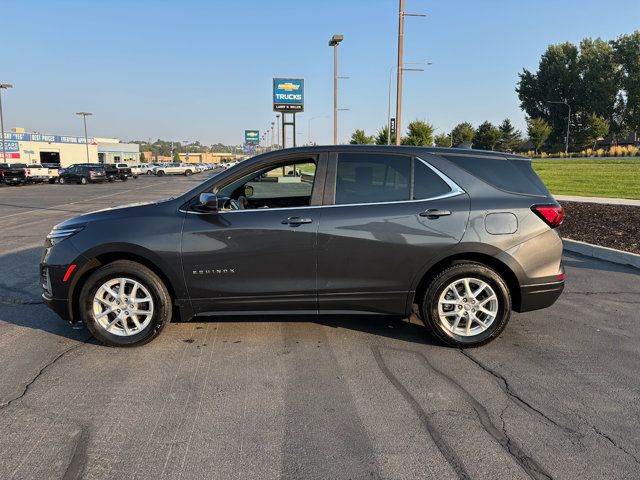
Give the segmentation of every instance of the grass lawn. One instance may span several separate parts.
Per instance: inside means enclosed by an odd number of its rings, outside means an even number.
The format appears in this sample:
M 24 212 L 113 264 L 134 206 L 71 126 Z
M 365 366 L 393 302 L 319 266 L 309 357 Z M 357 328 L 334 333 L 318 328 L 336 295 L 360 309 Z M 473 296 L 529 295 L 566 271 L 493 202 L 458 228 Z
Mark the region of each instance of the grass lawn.
M 640 159 L 596 159 L 582 160 L 575 159 L 571 160 L 532 160 L 533 167 L 544 182 L 552 194 L 621 198 L 640 199 Z

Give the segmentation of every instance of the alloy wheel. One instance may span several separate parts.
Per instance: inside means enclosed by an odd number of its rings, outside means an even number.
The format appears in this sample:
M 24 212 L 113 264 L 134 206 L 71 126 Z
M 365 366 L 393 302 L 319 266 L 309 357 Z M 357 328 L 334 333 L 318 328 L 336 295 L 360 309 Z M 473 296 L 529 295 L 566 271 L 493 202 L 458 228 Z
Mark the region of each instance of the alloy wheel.
M 149 290 L 141 283 L 130 278 L 114 278 L 103 283 L 96 291 L 93 301 L 93 313 L 96 323 L 107 332 L 119 336 L 131 336 L 139 333 L 145 329 L 151 321 L 154 311 L 154 302 Z
M 444 288 L 438 300 L 438 315 L 440 323 L 445 330 L 452 334 L 465 337 L 471 337 L 479 334 L 488 329 L 497 317 L 499 306 L 498 298 L 493 288 L 485 281 L 475 278 L 463 278 L 454 281 Z

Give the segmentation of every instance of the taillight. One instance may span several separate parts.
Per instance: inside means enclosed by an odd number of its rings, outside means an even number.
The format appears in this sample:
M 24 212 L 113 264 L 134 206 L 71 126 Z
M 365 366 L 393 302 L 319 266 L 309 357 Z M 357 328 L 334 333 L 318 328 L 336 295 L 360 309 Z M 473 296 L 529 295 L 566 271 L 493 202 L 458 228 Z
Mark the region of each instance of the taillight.
M 535 205 L 530 208 L 534 213 L 552 228 L 558 227 L 563 223 L 564 217 L 564 212 L 563 208 L 559 205 Z

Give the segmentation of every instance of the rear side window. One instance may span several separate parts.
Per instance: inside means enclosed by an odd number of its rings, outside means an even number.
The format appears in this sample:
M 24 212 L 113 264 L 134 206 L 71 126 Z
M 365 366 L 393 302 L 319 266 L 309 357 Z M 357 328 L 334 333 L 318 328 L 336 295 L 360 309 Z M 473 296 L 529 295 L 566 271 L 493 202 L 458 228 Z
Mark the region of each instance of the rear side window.
M 447 194 L 451 191 L 449 185 L 426 164 L 421 160 L 417 158 L 414 161 L 414 183 L 413 200 L 419 200 L 432 198 Z
M 398 201 L 409 200 L 410 193 L 411 157 L 398 155 L 349 153 L 339 154 L 337 162 L 336 191 L 335 204 L 353 204 Z
M 532 195 L 547 196 L 549 193 L 544 184 L 533 170 L 530 160 L 507 160 L 460 156 L 451 156 L 451 159 L 454 163 L 485 182 L 502 190 L 510 192 Z

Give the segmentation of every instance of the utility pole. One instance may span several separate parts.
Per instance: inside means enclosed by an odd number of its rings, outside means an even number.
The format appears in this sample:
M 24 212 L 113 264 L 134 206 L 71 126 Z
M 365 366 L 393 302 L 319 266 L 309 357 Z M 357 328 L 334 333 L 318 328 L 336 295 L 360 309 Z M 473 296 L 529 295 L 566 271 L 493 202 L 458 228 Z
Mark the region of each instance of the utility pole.
M 333 35 L 329 42 L 329 46 L 333 47 L 334 57 L 334 77 L 333 81 L 334 85 L 333 112 L 334 127 L 333 138 L 333 144 L 336 145 L 338 144 L 338 78 L 338 46 L 343 40 L 345 36 L 337 34 L 338 35 Z
M 6 163 L 6 155 L 5 136 L 3 116 L 1 95 L 3 89 L 8 89 L 14 86 L 11 84 L 0 84 L 0 129 L 2 137 L 2 155 L 3 153 L 2 161 Z
M 402 100 L 403 64 L 404 34 L 404 20 L 405 16 L 417 16 L 424 17 L 424 14 L 408 14 L 404 12 L 404 0 L 399 0 L 399 17 L 398 40 L 397 76 L 396 107 L 396 145 L 400 145 L 402 128 L 401 124 L 402 120 L 401 116 L 402 112 Z
M 272 120 L 270 129 L 271 131 L 271 135 L 270 150 L 274 149 L 273 148 L 274 142 L 274 123 Z
M 90 112 L 78 112 L 75 114 L 83 116 L 84 128 L 85 139 L 86 153 L 86 157 L 87 163 L 90 163 L 89 156 L 89 146 L 88 142 L 87 127 L 86 118 L 87 116 L 91 116 L 93 114 Z
M 280 114 L 276 114 L 276 128 L 277 146 L 279 149 L 280 141 L 280 123 L 279 118 L 280 120 Z

